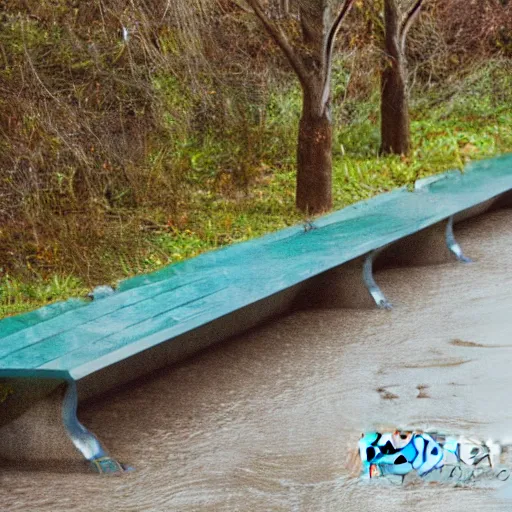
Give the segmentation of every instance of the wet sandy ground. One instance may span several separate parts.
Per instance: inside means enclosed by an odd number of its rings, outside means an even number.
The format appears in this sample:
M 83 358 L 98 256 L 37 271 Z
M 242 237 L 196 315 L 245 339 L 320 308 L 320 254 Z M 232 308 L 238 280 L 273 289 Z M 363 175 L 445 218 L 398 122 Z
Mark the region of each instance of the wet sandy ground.
M 135 465 L 138 471 L 118 477 L 100 477 L 75 470 L 23 469 L 0 469 L 0 511 L 120 510 L 125 511 L 422 511 L 512 511 L 512 493 L 506 484 L 481 483 L 457 488 L 451 485 L 415 483 L 399 487 L 382 481 L 364 482 L 357 477 L 358 466 L 349 461 L 362 431 L 381 428 L 414 427 L 512 442 L 511 376 L 512 350 L 512 245 L 511 210 L 501 210 L 476 219 L 456 230 L 465 252 L 477 261 L 469 265 L 454 263 L 435 266 L 386 270 L 377 274 L 377 280 L 396 308 L 391 312 L 375 310 L 317 310 L 298 312 L 212 349 L 188 361 L 82 407 L 79 418 L 96 433 L 119 460 Z

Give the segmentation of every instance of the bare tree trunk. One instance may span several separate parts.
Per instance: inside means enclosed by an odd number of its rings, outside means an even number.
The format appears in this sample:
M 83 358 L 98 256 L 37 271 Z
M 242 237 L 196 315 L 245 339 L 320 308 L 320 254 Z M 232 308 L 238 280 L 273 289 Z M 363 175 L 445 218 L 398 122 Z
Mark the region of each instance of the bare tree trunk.
M 318 0 L 314 3 L 299 1 L 303 39 L 308 52 L 302 57 L 309 75 L 302 82 L 303 97 L 302 114 L 299 127 L 297 158 L 296 206 L 299 210 L 311 215 L 325 212 L 332 208 L 332 125 L 329 114 L 329 104 L 330 88 L 327 76 L 328 71 L 325 51 L 327 34 L 331 26 L 329 3 L 327 0 Z
M 317 214 L 332 209 L 332 124 L 328 109 L 322 106 L 323 87 L 321 82 L 312 81 L 303 86 L 303 108 L 299 128 L 297 159 L 296 204 L 298 209 L 308 214 Z
M 397 4 L 397 0 L 385 0 L 385 26 L 386 30 L 385 37 L 386 62 L 381 77 L 381 145 L 380 152 L 384 154 L 400 154 L 405 155 L 409 153 L 411 145 L 410 138 L 410 123 L 408 103 L 408 93 L 406 63 L 404 50 L 401 44 L 401 33 L 400 14 Z
M 330 114 L 330 87 L 333 49 L 337 34 L 344 19 L 356 0 L 342 0 L 338 13 L 333 21 L 331 13 L 330 0 L 297 0 L 302 30 L 302 45 L 294 48 L 282 26 L 273 22 L 266 14 L 261 0 L 246 0 L 278 46 L 282 49 L 301 84 L 303 92 L 303 108 L 299 128 L 297 158 L 296 207 L 306 214 L 322 213 L 332 208 L 332 124 Z M 280 1 L 280 7 L 290 6 L 286 1 Z
M 290 0 L 280 0 L 280 9 L 281 15 L 285 17 L 289 15 L 290 9 Z

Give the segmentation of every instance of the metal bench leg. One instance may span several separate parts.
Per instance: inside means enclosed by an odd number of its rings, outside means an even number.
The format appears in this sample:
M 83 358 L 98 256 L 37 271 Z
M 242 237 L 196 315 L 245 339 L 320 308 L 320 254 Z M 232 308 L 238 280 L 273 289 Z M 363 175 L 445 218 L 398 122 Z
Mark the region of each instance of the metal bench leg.
M 465 263 L 470 263 L 473 261 L 464 255 L 462 249 L 456 240 L 454 235 L 453 228 L 454 219 L 453 216 L 449 218 L 446 229 L 446 243 L 449 250 L 454 254 L 458 261 Z
M 375 281 L 373 275 L 373 263 L 375 259 L 385 247 L 372 251 L 365 259 L 363 266 L 363 280 L 367 289 L 378 307 L 382 309 L 391 310 L 392 306 L 383 293 Z
M 80 423 L 77 417 L 78 398 L 76 382 L 68 382 L 63 402 L 62 417 L 64 425 L 71 440 L 76 447 L 90 463 L 93 470 L 99 473 L 115 473 L 122 472 L 128 469 L 109 456 L 102 446 L 98 439 Z

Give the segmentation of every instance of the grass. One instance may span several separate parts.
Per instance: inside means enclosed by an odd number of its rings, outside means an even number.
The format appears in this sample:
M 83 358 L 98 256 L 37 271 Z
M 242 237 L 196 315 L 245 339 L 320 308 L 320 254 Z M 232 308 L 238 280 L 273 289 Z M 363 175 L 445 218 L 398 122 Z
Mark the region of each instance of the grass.
M 280 132 L 286 139 L 267 141 L 274 147 L 284 146 L 283 157 L 256 152 L 249 166 L 237 175 L 236 169 L 212 172 L 220 159 L 219 154 L 230 146 L 208 136 L 199 144 L 202 149 L 185 156 L 190 163 L 186 206 L 172 215 L 161 209 L 141 206 L 135 214 L 144 221 L 137 246 L 104 251 L 95 263 L 102 266 L 111 284 L 122 278 L 154 270 L 216 248 L 250 239 L 305 220 L 294 208 L 294 186 L 293 151 L 300 97 L 294 89 L 284 97 L 270 99 L 268 123 L 281 124 L 269 131 L 274 135 Z M 412 104 L 412 133 L 414 150 L 409 157 L 379 157 L 378 97 L 364 103 L 348 99 L 335 115 L 345 123 L 338 126 L 334 147 L 333 191 L 335 209 L 405 185 L 411 185 L 416 179 L 463 166 L 472 160 L 492 157 L 512 150 L 512 111 L 508 108 L 512 101 L 512 74 L 501 66 L 491 62 L 483 66 L 466 78 L 438 88 L 420 92 Z M 9 275 L 0 269 L 0 318 L 19 313 L 74 296 L 84 296 L 89 288 L 75 270 L 41 273 L 35 269 L 19 275 Z M 244 144 L 240 145 L 232 148 L 234 154 L 244 153 Z M 240 181 L 239 176 L 249 176 L 250 180 Z
M 89 290 L 84 286 L 81 280 L 71 275 L 65 276 L 54 275 L 49 279 L 45 279 L 39 278 L 29 282 L 6 276 L 0 280 L 0 317 L 24 312 L 39 306 L 66 299 L 72 296 L 85 296 Z

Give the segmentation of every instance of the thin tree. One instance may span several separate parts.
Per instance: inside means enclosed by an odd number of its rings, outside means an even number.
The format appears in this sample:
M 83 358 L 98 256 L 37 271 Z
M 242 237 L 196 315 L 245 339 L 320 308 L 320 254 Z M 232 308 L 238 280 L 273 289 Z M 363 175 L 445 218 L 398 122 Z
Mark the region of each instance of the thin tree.
M 419 16 L 424 0 L 415 0 L 409 9 L 400 8 L 399 0 L 384 0 L 385 50 L 385 61 L 381 78 L 381 154 L 392 154 L 407 155 L 411 149 L 409 103 L 408 76 L 406 56 L 406 44 L 407 36 L 411 27 Z
M 300 43 L 294 44 L 291 37 L 284 31 L 281 22 L 271 18 L 265 8 L 268 4 L 262 0 L 246 0 L 270 36 L 283 52 L 299 80 L 302 88 L 303 98 L 302 115 L 300 120 L 297 156 L 296 206 L 302 211 L 309 214 L 321 213 L 332 208 L 332 123 L 330 111 L 332 61 L 335 41 L 343 21 L 356 0 L 343 0 L 337 11 L 333 13 L 333 0 L 295 0 L 296 10 L 301 27 Z M 291 9 L 288 1 L 280 1 L 281 20 L 286 15 L 290 16 Z

